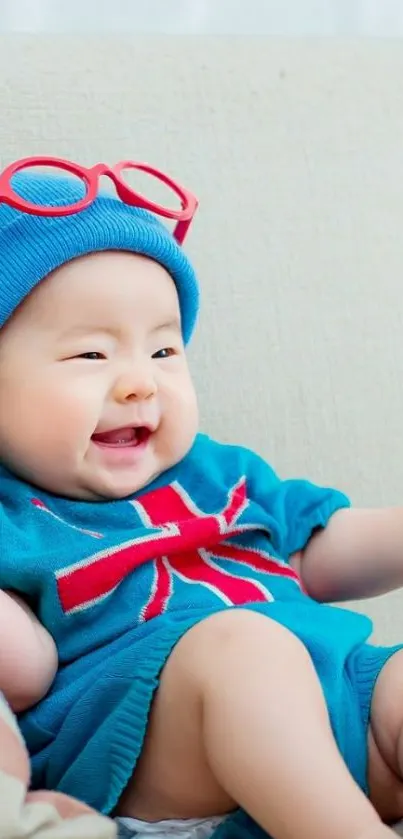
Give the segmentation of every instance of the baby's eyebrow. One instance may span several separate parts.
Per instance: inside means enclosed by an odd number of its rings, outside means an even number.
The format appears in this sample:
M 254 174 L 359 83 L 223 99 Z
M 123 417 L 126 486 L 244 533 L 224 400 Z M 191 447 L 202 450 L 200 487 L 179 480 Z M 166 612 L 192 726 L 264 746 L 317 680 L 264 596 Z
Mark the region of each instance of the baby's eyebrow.
M 158 331 L 166 329 L 174 329 L 181 332 L 181 324 L 179 314 L 172 317 L 161 323 L 156 326 L 155 331 Z
M 65 329 L 60 333 L 60 337 L 64 338 L 79 337 L 83 335 L 87 335 L 96 333 L 101 334 L 106 334 L 116 336 L 117 330 L 113 328 L 109 327 L 97 326 L 93 324 L 84 324 L 79 326 L 75 325 Z
M 101 334 L 110 336 L 116 338 L 122 334 L 123 330 L 116 327 L 111 327 L 85 323 L 81 325 L 76 324 L 63 330 L 60 334 L 60 339 L 66 339 L 77 338 L 88 335 Z M 180 316 L 175 314 L 171 317 L 167 317 L 167 319 L 155 325 L 152 330 L 154 332 L 159 332 L 168 330 L 181 332 L 181 323 Z

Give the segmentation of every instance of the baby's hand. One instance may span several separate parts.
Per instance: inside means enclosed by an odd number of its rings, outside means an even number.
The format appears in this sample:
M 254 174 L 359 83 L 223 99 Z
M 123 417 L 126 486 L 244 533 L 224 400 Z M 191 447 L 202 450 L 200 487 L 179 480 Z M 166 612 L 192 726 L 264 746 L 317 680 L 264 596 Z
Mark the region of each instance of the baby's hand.
M 48 691 L 56 674 L 58 663 L 56 646 L 53 639 L 21 597 L 13 592 L 0 591 L 0 689 L 15 712 L 22 712 L 39 701 Z

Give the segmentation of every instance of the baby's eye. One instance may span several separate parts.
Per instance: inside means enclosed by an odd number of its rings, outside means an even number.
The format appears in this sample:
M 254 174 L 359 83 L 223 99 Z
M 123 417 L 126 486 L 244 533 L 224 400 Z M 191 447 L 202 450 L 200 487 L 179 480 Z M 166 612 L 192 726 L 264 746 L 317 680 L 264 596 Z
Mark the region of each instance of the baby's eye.
M 103 353 L 95 351 L 91 351 L 89 352 L 83 353 L 78 355 L 77 357 L 80 358 L 90 360 L 101 360 L 105 359 L 105 355 Z
M 154 353 L 152 356 L 153 359 L 164 359 L 176 354 L 176 352 L 174 348 L 173 348 L 167 347 L 169 348 L 163 348 Z

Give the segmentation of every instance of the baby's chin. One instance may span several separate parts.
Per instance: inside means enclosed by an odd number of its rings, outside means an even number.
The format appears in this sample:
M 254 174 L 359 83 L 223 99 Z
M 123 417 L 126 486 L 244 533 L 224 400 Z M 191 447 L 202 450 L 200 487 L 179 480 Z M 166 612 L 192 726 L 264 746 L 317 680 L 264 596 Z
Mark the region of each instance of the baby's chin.
M 88 464 L 82 469 L 76 463 L 73 468 L 61 473 L 59 469 L 56 475 L 52 470 L 28 469 L 17 462 L 9 462 L 1 460 L 1 465 L 21 480 L 40 490 L 55 496 L 72 500 L 92 502 L 100 502 L 122 500 L 131 496 L 140 491 L 147 486 L 161 474 L 167 467 L 158 468 L 156 463 L 150 464 L 150 468 L 136 475 L 134 470 L 129 470 L 125 473 L 115 474 L 88 468 Z
M 73 491 L 67 496 L 78 500 L 99 502 L 123 500 L 141 491 L 154 481 L 164 470 L 161 469 L 146 476 L 135 478 L 131 474 L 126 481 L 116 477 L 110 476 L 95 478 L 78 487 Z
M 126 480 L 119 480 L 110 476 L 64 476 L 58 475 L 55 481 L 50 476 L 36 475 L 18 474 L 13 470 L 21 480 L 27 481 L 38 489 L 55 496 L 75 501 L 94 502 L 102 502 L 120 500 L 127 498 L 140 491 L 154 480 L 161 473 L 159 472 L 134 480 L 132 475 Z

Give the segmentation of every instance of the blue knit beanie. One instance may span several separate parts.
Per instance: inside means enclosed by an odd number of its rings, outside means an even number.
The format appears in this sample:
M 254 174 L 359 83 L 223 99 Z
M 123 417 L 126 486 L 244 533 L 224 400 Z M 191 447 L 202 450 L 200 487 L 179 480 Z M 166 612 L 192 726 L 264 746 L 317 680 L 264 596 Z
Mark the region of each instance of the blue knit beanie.
M 75 257 L 97 251 L 112 250 L 129 251 L 152 258 L 166 268 L 176 284 L 180 305 L 184 342 L 189 342 L 196 320 L 198 309 L 198 284 L 192 265 L 168 229 L 151 213 L 127 205 L 115 197 L 104 192 L 88 208 L 75 214 L 59 217 L 33 216 L 0 203 L 0 329 L 32 289 L 53 270 Z M 21 172 L 14 176 L 12 184 L 15 192 L 27 200 L 36 204 L 51 206 L 74 204 L 84 196 L 84 186 L 76 179 L 68 177 L 52 177 L 26 172 Z

